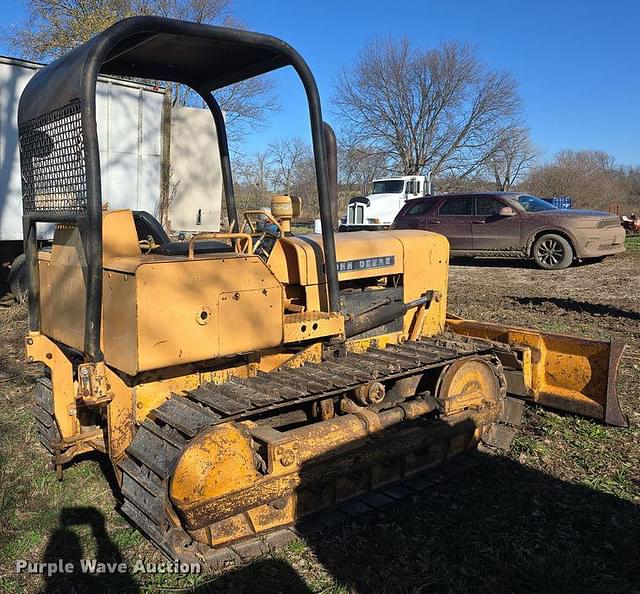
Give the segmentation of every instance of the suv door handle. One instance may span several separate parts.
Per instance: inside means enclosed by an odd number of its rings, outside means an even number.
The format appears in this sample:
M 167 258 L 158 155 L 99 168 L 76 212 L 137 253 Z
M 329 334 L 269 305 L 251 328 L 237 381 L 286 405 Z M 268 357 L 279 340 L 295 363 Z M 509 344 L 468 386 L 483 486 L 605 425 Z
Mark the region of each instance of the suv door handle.
M 472 224 L 485 224 L 485 221 L 483 220 L 481 221 L 472 221 Z
M 440 224 L 441 222 L 440 220 L 432 219 L 428 219 L 427 222 L 429 224 Z

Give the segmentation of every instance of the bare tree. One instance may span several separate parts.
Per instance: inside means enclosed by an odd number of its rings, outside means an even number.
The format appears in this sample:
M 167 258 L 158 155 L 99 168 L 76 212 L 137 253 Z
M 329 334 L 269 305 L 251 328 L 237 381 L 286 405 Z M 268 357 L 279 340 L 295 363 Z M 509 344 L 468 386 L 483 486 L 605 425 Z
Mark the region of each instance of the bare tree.
M 28 0 L 26 18 L 22 26 L 14 28 L 9 37 L 10 43 L 26 57 L 41 59 L 59 57 L 121 19 L 136 15 L 154 15 L 174 18 L 201 23 L 221 22 L 230 18 L 230 0 Z
M 173 168 L 169 167 L 168 177 L 169 175 L 168 191 L 161 193 L 155 209 L 155 215 L 158 220 L 165 229 L 170 229 L 171 225 L 171 222 L 169 218 L 170 212 L 176 198 L 180 183 L 180 179 L 175 179 Z
M 620 203 L 624 209 L 632 210 L 638 206 L 638 186 L 634 184 L 634 170 L 617 167 L 612 156 L 602 151 L 579 151 L 565 150 L 558 153 L 552 162 L 540 166 L 532 170 L 526 181 L 527 190 L 543 196 L 571 196 L 577 206 L 605 210 L 610 203 Z
M 91 38 L 117 21 L 133 15 L 153 15 L 175 18 L 200 23 L 239 24 L 232 20 L 230 12 L 231 0 L 27 0 L 27 15 L 24 23 L 9 34 L 9 43 L 25 57 L 47 60 L 58 57 Z M 230 139 L 238 140 L 250 130 L 260 125 L 269 112 L 278 108 L 274 93 L 274 81 L 266 76 L 241 82 L 216 92 L 216 96 L 225 113 Z M 170 83 L 159 83 L 172 89 L 173 105 L 193 105 L 197 100 L 190 88 Z
M 315 216 L 318 210 L 318 204 L 317 185 L 315 173 L 315 163 L 310 145 L 301 138 L 296 137 L 288 139 L 281 139 L 270 144 L 268 148 L 269 160 L 271 189 L 275 192 L 283 192 L 301 197 L 303 206 L 303 216 Z
M 305 156 L 297 163 L 294 174 L 290 193 L 301 197 L 303 202 L 302 207 L 303 217 L 312 217 L 316 216 L 319 210 L 319 206 L 316 175 L 315 168 L 315 162 L 310 149 Z
M 271 155 L 271 164 L 273 168 L 272 177 L 272 182 L 276 191 L 280 191 L 286 193 L 291 193 L 294 185 L 299 182 L 301 168 L 305 159 L 311 158 L 311 151 L 309 145 L 302 139 L 297 137 L 289 139 L 281 139 L 270 144 L 268 148 Z
M 373 151 L 361 146 L 347 147 L 339 146 L 339 179 L 340 185 L 347 189 L 352 190 L 361 195 L 366 195 L 370 186 L 372 180 L 387 173 L 387 165 L 385 156 L 377 151 Z
M 359 145 L 386 156 L 392 169 L 404 174 L 416 174 L 430 169 L 435 174 L 469 175 L 483 165 L 491 154 L 503 130 L 512 126 L 520 111 L 520 102 L 514 79 L 509 74 L 492 71 L 477 58 L 469 46 L 453 42 L 444 43 L 433 49 L 427 50 L 412 47 L 408 40 L 395 41 L 388 39 L 371 43 L 363 51 L 353 67 L 343 72 L 338 81 L 334 102 L 345 135 L 350 145 Z
M 486 171 L 479 170 L 464 177 L 459 177 L 451 173 L 447 173 L 432 180 L 432 186 L 436 193 L 471 193 L 491 191 L 495 189 L 493 184 L 487 180 Z
M 529 130 L 525 128 L 515 127 L 510 129 L 506 129 L 498 139 L 493 151 L 487 160 L 486 167 L 495 180 L 497 191 L 509 191 L 519 177 L 527 173 L 537 156 L 537 152 L 530 138 Z
M 234 181 L 237 204 L 240 210 L 261 208 L 269 206 L 271 193 L 269 186 L 269 181 L 272 175 L 269 160 L 269 156 L 267 152 L 260 152 L 247 159 L 237 159 L 235 163 L 235 177 Z

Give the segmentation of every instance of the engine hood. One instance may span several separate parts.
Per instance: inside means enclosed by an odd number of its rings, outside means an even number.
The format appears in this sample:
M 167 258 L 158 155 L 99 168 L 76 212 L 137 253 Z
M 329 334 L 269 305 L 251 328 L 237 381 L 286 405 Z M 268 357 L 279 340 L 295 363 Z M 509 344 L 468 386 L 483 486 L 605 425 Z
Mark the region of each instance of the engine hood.
M 374 194 L 370 194 L 366 196 L 371 202 L 375 202 L 389 200 L 394 200 L 403 199 L 406 197 L 404 193 L 378 193 Z

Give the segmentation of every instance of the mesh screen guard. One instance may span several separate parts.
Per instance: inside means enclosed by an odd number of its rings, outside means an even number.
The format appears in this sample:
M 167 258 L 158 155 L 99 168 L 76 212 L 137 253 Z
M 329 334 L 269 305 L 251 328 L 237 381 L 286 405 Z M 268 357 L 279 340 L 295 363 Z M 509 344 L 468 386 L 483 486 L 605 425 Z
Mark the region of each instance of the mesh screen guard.
M 82 127 L 79 101 L 73 101 L 68 105 L 20 125 L 19 130 L 23 201 L 23 210 L 25 214 L 40 213 L 56 213 L 84 214 L 87 209 L 87 199 L 85 157 L 82 136 Z

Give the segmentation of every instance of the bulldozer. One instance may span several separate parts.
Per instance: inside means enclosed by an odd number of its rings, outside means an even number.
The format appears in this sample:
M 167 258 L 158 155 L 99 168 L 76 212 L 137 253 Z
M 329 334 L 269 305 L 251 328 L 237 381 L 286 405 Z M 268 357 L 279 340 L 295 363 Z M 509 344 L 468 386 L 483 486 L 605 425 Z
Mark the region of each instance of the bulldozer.
M 336 233 L 336 136 L 323 119 L 317 85 L 305 60 L 285 41 L 259 33 L 148 16 L 125 19 L 37 72 L 21 96 L 18 119 L 23 191 L 23 217 L 28 285 L 29 332 L 25 339 L 27 359 L 44 370 L 35 387 L 35 418 L 41 442 L 51 455 L 51 466 L 62 480 L 63 468 L 84 452 L 102 452 L 112 463 L 121 494 L 121 511 L 168 557 L 181 560 L 206 559 L 228 546 L 261 538 L 359 496 L 398 483 L 477 446 L 507 449 L 526 403 L 538 404 L 620 426 L 627 424 L 616 398 L 616 373 L 624 345 L 447 316 L 448 242 L 442 235 L 414 230 Z M 218 140 L 228 229 L 173 242 L 151 213 L 104 208 L 96 114 L 96 80 L 100 74 L 167 82 L 188 86 L 210 111 Z M 287 66 L 294 69 L 302 83 L 307 100 L 322 226 L 319 234 L 297 235 L 291 230 L 301 202 L 288 194 L 274 197 L 269 211 L 237 211 L 224 115 L 213 94 L 219 89 Z M 54 224 L 53 245 L 44 250 L 38 240 L 38 224 Z

